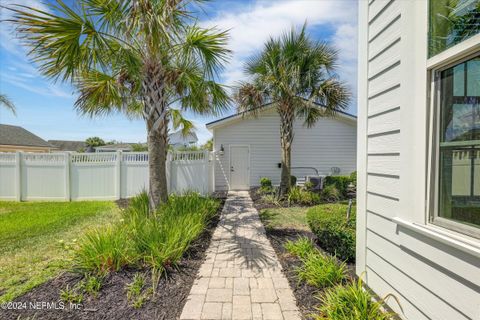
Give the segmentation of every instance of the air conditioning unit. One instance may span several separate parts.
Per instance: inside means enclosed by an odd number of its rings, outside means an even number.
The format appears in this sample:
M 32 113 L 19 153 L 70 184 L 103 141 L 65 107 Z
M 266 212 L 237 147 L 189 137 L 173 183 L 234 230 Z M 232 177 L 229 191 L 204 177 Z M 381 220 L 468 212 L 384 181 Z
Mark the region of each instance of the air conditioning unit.
M 323 181 L 322 177 L 316 176 L 306 176 L 306 182 L 310 182 L 313 186 L 312 189 L 315 190 L 321 190 L 323 186 Z

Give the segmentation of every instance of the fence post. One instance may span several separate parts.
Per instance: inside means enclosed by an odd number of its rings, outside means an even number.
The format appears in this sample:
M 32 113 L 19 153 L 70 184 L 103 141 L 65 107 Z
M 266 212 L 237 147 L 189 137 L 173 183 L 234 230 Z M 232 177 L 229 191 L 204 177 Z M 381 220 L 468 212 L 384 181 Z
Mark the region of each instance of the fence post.
M 204 158 L 203 156 L 204 164 L 204 177 L 205 177 L 203 189 L 205 195 L 209 193 L 210 186 L 209 185 L 209 152 L 208 150 L 204 150 Z
M 22 194 L 21 196 L 22 191 L 21 180 L 21 170 L 22 156 L 22 152 L 17 151 L 16 153 L 15 162 L 15 186 L 16 190 L 15 194 L 16 198 L 16 201 L 21 201 L 22 199 Z
M 116 153 L 116 172 L 115 191 L 115 197 L 116 199 L 120 199 L 121 197 L 121 169 L 122 151 L 120 150 L 119 149 Z
M 64 153 L 65 157 L 64 159 L 65 161 L 64 165 L 65 167 L 65 199 L 66 201 L 70 201 L 71 200 L 70 193 L 70 152 L 66 152 Z

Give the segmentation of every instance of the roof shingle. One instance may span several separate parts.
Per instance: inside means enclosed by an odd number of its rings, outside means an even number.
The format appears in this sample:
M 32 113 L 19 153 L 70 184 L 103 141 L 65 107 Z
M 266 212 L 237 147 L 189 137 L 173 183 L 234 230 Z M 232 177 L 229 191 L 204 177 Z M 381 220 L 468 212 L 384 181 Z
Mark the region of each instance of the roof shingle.
M 46 141 L 34 134 L 23 128 L 19 126 L 0 124 L 0 145 L 7 145 L 26 146 L 43 147 L 56 148 Z

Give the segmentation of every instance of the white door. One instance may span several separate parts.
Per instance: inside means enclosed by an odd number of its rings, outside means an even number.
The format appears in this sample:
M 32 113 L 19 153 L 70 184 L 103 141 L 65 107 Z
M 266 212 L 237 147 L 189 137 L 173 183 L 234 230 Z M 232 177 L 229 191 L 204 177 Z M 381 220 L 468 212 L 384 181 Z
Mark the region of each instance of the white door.
M 235 190 L 249 190 L 249 172 L 250 168 L 249 159 L 249 146 L 230 146 L 230 189 Z

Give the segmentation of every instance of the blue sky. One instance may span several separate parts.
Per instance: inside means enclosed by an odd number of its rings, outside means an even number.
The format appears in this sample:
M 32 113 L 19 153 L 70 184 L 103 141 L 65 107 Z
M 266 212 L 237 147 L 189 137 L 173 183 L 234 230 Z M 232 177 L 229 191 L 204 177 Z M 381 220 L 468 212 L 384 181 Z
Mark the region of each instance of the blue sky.
M 340 65 L 338 72 L 342 80 L 346 81 L 351 88 L 352 92 L 356 92 L 357 8 L 357 1 L 345 0 L 308 0 L 234 1 L 218 0 L 207 3 L 199 15 L 202 25 L 208 27 L 215 26 L 221 29 L 230 29 L 230 37 L 229 46 L 234 52 L 231 60 L 221 74 L 221 83 L 232 85 L 245 78 L 241 67 L 247 58 L 262 48 L 264 42 L 271 35 L 276 36 L 292 26 L 300 26 L 307 20 L 309 34 L 316 39 L 329 41 L 339 49 Z M 17 117 L 12 115 L 4 109 L 0 109 L 0 123 L 7 124 L 20 125 L 45 139 L 68 140 L 84 140 L 91 136 L 98 136 L 106 140 L 115 140 L 125 142 L 146 142 L 146 130 L 142 120 L 129 120 L 121 115 L 116 115 L 94 119 L 78 115 L 73 107 L 77 94 L 70 86 L 59 83 L 53 83 L 39 74 L 36 68 L 27 58 L 26 52 L 7 23 L 3 22 L 0 25 L 0 92 L 7 95 L 17 105 Z M 215 117 L 204 117 L 187 113 L 188 118 L 194 121 L 200 142 L 206 141 L 211 136 L 204 124 L 215 119 Z M 42 8 L 42 2 L 35 0 L 3 0 L 2 3 L 19 3 Z M 356 115 L 356 100 L 355 96 L 348 111 Z M 4 11 L 0 13 L 2 19 L 8 18 L 8 13 Z M 224 116 L 234 112 L 233 106 Z

